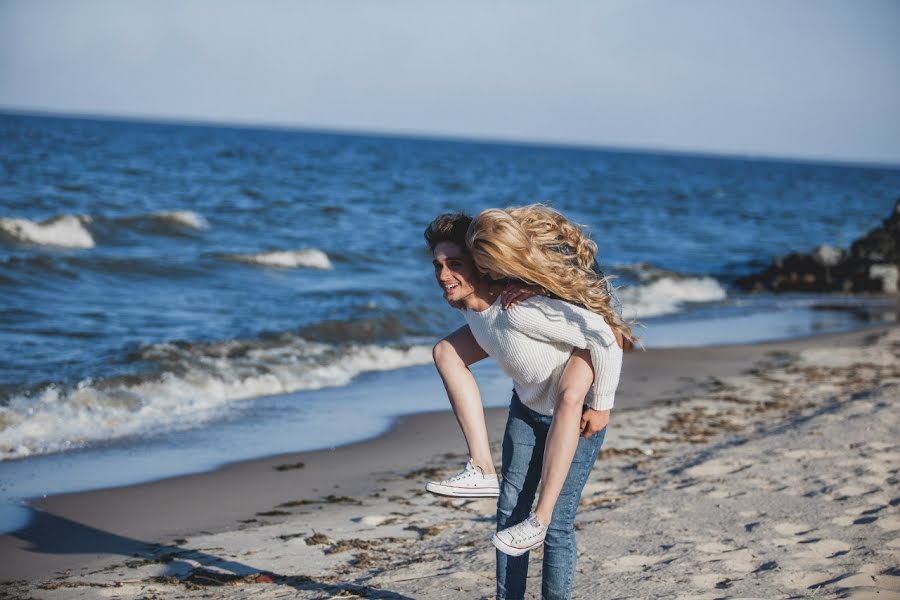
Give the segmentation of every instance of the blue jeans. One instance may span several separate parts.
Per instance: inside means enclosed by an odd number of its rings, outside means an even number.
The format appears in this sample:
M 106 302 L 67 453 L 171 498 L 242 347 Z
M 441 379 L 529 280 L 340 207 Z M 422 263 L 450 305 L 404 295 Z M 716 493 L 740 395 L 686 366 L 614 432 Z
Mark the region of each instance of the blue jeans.
M 540 414 L 523 405 L 514 392 L 512 399 L 503 442 L 502 459 L 502 481 L 497 514 L 497 531 L 524 521 L 531 511 L 541 477 L 545 443 L 553 417 Z M 580 437 L 575 455 L 554 510 L 544 544 L 542 594 L 543 600 L 560 600 L 570 598 L 577 553 L 574 520 L 582 492 L 604 439 L 606 427 L 587 439 Z M 528 568 L 529 553 L 513 558 L 497 550 L 497 599 L 516 600 L 524 598 Z

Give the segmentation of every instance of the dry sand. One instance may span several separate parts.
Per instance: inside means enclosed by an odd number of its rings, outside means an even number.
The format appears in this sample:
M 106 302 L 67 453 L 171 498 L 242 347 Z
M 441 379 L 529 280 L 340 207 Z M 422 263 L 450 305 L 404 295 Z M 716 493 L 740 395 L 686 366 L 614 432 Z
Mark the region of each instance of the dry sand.
M 601 457 L 587 486 L 577 520 L 579 552 L 574 598 L 900 598 L 900 416 L 900 327 L 777 344 L 654 352 L 629 356 L 617 406 L 609 431 Z M 443 413 L 404 418 L 387 436 L 335 450 L 239 463 L 213 472 L 118 489 L 59 496 L 38 501 L 36 517 L 27 528 L 0 541 L 0 598 L 414 598 L 421 599 L 493 597 L 493 500 L 446 500 L 422 492 L 426 480 L 458 470 L 466 458 L 453 416 Z M 540 596 L 540 550 L 532 553 L 529 598 Z M 488 411 L 493 440 L 499 441 L 505 413 Z

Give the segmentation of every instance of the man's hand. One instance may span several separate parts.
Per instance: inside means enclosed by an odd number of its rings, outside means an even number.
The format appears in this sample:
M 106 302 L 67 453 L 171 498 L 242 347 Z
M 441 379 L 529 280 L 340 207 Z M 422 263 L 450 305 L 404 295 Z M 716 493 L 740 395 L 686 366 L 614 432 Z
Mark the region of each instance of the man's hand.
M 538 286 L 524 286 L 520 284 L 512 283 L 508 283 L 500 293 L 501 297 L 501 308 L 505 310 L 510 308 L 523 301 L 536 295 L 547 295 L 547 291 Z
M 583 412 L 581 420 L 581 431 L 580 435 L 586 439 L 603 429 L 610 421 L 610 410 L 599 411 L 588 408 Z

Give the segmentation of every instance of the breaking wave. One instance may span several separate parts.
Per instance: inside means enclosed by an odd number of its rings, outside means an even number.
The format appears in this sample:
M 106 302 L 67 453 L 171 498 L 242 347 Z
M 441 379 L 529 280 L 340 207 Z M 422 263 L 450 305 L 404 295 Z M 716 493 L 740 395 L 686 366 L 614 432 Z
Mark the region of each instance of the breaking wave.
M 171 210 L 157 212 L 146 215 L 143 218 L 151 219 L 157 221 L 191 229 L 209 229 L 209 223 L 202 215 L 198 214 L 191 210 Z M 137 217 L 139 219 L 143 217 Z
M 344 385 L 363 372 L 392 370 L 431 362 L 431 346 L 391 347 L 361 344 L 342 346 L 313 342 L 292 334 L 284 334 L 271 339 L 250 341 L 234 340 L 212 343 L 168 343 L 151 345 L 140 351 L 136 359 L 153 361 L 160 365 L 161 373 L 153 376 L 131 376 L 99 381 L 85 380 L 74 386 L 52 385 L 37 391 L 13 395 L 0 409 L 0 459 L 10 459 L 77 448 L 89 443 L 131 436 L 186 429 L 227 415 L 229 403 L 258 397 Z
M 17 243 L 66 248 L 80 248 L 87 249 L 95 247 L 95 240 L 89 228 L 92 223 L 96 226 L 129 227 L 134 226 L 151 232 L 168 233 L 176 233 L 186 230 L 200 230 L 207 229 L 209 225 L 205 218 L 196 212 L 183 210 L 162 211 L 133 216 L 110 218 L 81 215 L 62 215 L 39 221 L 22 218 L 0 218 L 0 238 Z
M 721 301 L 727 298 L 727 290 L 717 279 L 707 276 L 687 275 L 663 269 L 647 263 L 640 263 L 616 268 L 618 272 L 638 280 L 636 284 L 624 286 L 616 291 L 622 303 L 625 317 L 633 319 L 642 319 L 681 312 L 685 304 Z
M 324 270 L 331 270 L 333 266 L 327 254 L 319 249 L 311 248 L 312 249 L 273 251 L 253 254 L 231 254 L 222 256 L 228 260 L 249 264 L 269 267 L 290 268 L 296 268 L 300 267 Z
M 0 218 L 0 238 L 19 243 L 71 248 L 93 248 L 95 244 L 94 240 L 86 225 L 91 222 L 91 217 L 76 215 L 62 215 L 42 221 L 37 221 L 21 218 Z

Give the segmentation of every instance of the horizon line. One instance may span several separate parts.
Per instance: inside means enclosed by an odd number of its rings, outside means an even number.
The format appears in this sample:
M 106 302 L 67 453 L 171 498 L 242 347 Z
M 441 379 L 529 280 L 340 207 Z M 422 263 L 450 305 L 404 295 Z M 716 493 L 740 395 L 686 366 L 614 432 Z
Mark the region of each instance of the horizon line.
M 900 169 L 900 159 L 894 162 L 822 156 L 803 156 L 760 153 L 633 145 L 613 145 L 552 139 L 481 137 L 476 135 L 414 130 L 361 129 L 248 120 L 207 120 L 190 117 L 174 117 L 121 113 L 115 114 L 92 112 L 70 112 L 0 105 L 0 115 L 25 116 L 44 118 L 79 118 L 88 120 L 223 128 L 278 131 L 286 131 L 354 137 L 380 137 L 415 140 L 564 149 L 587 151 L 599 151 L 641 154 L 671 155 L 755 162 L 780 162 L 863 168 Z

